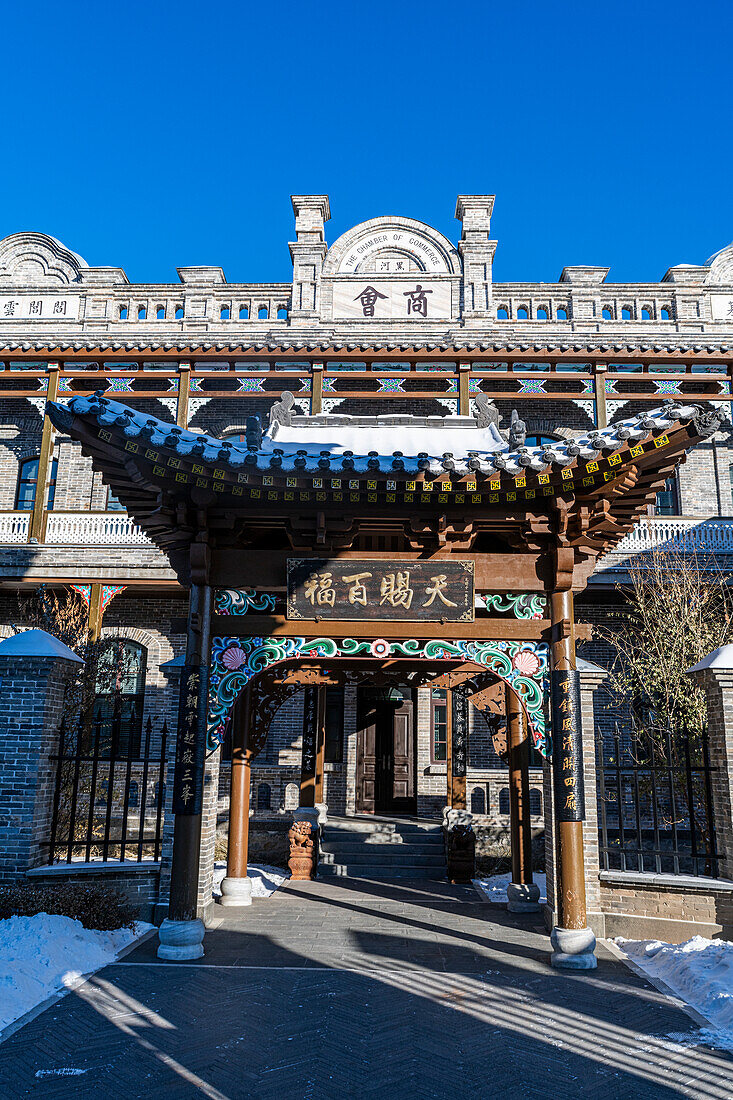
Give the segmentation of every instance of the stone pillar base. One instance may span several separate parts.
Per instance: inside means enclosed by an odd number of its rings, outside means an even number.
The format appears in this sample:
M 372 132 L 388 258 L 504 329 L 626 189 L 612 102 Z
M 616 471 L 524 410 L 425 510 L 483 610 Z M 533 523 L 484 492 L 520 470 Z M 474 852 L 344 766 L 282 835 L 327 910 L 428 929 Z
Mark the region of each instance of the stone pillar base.
M 204 955 L 203 941 L 205 932 L 204 923 L 198 919 L 183 921 L 170 920 L 166 918 L 159 927 L 159 944 L 157 952 L 157 957 L 170 961 L 183 961 L 197 959 Z
M 533 883 L 529 884 L 519 884 L 511 882 L 507 887 L 507 910 L 512 913 L 531 912 L 539 912 L 540 908 L 539 900 L 540 896 L 539 886 Z
M 565 929 L 557 926 L 552 930 L 550 938 L 553 949 L 551 960 L 552 966 L 558 968 L 584 970 L 595 969 L 597 965 L 597 959 L 594 953 L 596 944 L 596 937 L 590 928 L 576 929 Z
M 225 907 L 237 907 L 248 906 L 252 904 L 252 882 L 248 877 L 242 878 L 235 878 L 225 877 L 221 884 L 221 896 L 216 899 L 217 903 Z

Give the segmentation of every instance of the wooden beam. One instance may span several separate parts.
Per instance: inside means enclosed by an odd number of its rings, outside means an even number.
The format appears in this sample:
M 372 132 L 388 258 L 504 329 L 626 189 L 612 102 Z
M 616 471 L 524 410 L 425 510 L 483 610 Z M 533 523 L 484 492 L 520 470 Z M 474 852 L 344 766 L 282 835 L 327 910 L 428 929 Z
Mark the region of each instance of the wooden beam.
M 464 363 L 462 362 L 458 364 L 459 378 L 459 414 L 462 416 L 470 416 L 470 363 Z
M 181 362 L 178 367 L 179 371 L 178 393 L 176 415 L 176 425 L 185 430 L 188 426 L 191 365 L 189 362 Z
M 322 410 L 323 378 L 323 363 L 314 363 L 311 366 L 311 398 L 310 411 L 312 415 L 320 414 Z
M 49 417 L 45 415 L 43 425 L 41 445 L 38 466 L 35 496 L 29 529 L 28 540 L 34 542 L 44 542 L 45 530 L 47 513 L 46 502 L 49 474 L 52 463 L 52 454 L 54 443 L 54 427 Z M 57 401 L 60 365 L 56 363 L 49 363 L 48 370 L 47 401 Z

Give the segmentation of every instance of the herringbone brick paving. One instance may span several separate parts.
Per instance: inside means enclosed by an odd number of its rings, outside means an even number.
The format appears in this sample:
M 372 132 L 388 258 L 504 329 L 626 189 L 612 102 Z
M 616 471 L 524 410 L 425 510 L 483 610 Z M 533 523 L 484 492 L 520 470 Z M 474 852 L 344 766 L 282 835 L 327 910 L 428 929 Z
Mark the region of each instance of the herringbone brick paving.
M 733 1097 L 733 1058 L 696 1043 L 697 1027 L 686 1014 L 601 949 L 598 971 L 587 974 L 557 973 L 548 966 L 548 940 L 537 919 L 513 916 L 478 900 L 472 889 L 431 882 L 391 884 L 329 879 L 328 883 L 294 883 L 235 917 L 223 912 L 207 935 L 205 959 L 195 964 L 158 964 L 154 940 L 105 970 L 19 1031 L 0 1048 L 0 1095 L 4 1098 L 182 1098 L 359 1098 L 381 1100 L 409 1098 L 624 1098 L 664 1100 L 681 1097 L 721 1100 Z M 52 1072 L 67 1069 L 84 1070 L 75 1077 Z

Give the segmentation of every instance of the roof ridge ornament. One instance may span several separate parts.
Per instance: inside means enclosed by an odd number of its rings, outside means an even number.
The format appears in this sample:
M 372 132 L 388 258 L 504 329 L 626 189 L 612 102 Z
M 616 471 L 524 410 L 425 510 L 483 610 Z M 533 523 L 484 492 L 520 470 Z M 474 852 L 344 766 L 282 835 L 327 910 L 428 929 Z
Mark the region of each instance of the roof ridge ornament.
M 285 390 L 282 394 L 280 401 L 273 404 L 270 410 L 270 415 L 269 424 L 271 428 L 276 424 L 281 424 L 284 426 L 290 426 L 292 421 L 293 408 L 295 404 L 295 396 L 291 391 Z
M 498 429 L 502 417 L 496 404 L 485 393 L 478 393 L 475 397 L 474 402 L 475 408 L 474 417 L 479 428 L 485 428 L 493 425 Z

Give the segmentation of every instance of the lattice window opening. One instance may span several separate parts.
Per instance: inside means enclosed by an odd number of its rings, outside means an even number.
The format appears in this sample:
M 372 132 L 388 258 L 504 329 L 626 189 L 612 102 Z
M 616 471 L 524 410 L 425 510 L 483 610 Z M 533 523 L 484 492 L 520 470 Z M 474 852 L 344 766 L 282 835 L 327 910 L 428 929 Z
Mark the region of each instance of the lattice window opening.
M 142 754 L 111 755 L 101 752 L 99 731 L 95 729 L 90 741 L 88 731 L 78 738 L 61 727 L 57 751 L 50 756 L 56 771 L 53 788 L 53 810 L 48 837 L 43 843 L 48 850 L 47 863 L 56 863 L 160 860 L 165 792 L 167 726 L 165 722 L 154 733 L 152 723 L 148 718 Z
M 720 856 L 718 852 L 713 812 L 712 783 L 716 769 L 710 766 L 707 731 L 698 736 L 682 730 L 661 730 L 652 737 L 626 726 L 622 730 L 616 722 L 612 736 L 597 729 L 599 836 L 602 869 L 718 877 Z

